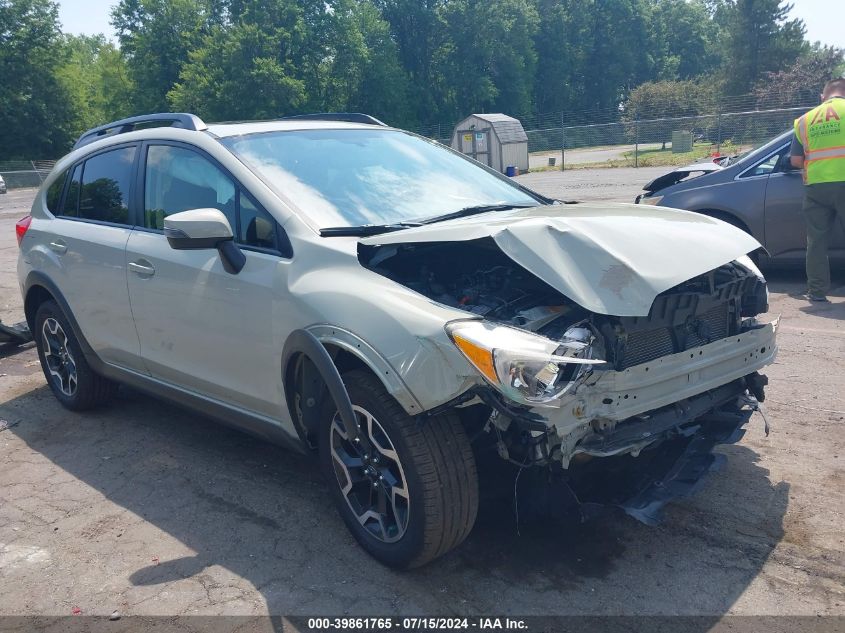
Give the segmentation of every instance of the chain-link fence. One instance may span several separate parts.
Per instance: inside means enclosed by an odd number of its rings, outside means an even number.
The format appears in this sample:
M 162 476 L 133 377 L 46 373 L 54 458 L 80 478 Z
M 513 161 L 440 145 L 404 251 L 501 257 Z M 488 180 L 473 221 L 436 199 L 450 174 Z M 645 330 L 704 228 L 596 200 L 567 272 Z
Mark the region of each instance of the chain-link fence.
M 581 166 L 653 166 L 682 164 L 716 155 L 730 155 L 752 148 L 791 128 L 794 120 L 816 104 L 805 95 L 785 95 L 765 108 L 759 107 L 752 95 L 698 105 L 707 113 L 690 116 L 649 116 L 649 112 L 633 113 L 621 111 L 587 111 L 528 115 L 519 118 L 527 134 L 531 168 L 567 168 Z M 448 145 L 451 141 L 453 125 L 437 124 L 418 128 L 418 133 Z
M 759 110 L 695 116 L 638 120 L 527 130 L 532 167 L 548 166 L 548 158 L 559 158 L 561 167 L 565 168 L 569 158 L 569 166 L 604 163 L 610 166 L 652 166 L 678 164 L 711 156 L 739 153 L 760 144 L 790 128 L 796 118 L 806 111 L 805 106 L 772 110 Z
M 8 189 L 31 187 L 36 187 L 40 186 L 44 179 L 50 172 L 55 164 L 56 160 L 25 160 L 21 161 L 0 161 L 0 175 L 2 175 Z
M 518 116 L 527 134 L 531 168 L 571 168 L 581 166 L 653 166 L 682 164 L 712 156 L 738 153 L 762 143 L 791 127 L 795 119 L 816 104 L 808 94 L 794 95 L 785 94 L 762 107 L 753 95 L 716 99 L 696 106 L 705 113 L 692 116 L 655 116 L 649 112 L 630 113 L 621 109 L 574 111 Z M 48 160 L 0 161 L 0 172 L 9 188 L 39 186 L 56 162 Z M 456 122 L 451 124 L 433 124 L 416 129 L 417 133 L 449 145 Z

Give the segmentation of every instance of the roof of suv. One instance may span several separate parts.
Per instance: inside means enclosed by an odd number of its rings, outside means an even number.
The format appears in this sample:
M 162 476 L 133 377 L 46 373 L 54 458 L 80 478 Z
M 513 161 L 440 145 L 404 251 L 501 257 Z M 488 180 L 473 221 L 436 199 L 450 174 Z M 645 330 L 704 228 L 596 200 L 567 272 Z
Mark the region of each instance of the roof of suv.
M 361 113 L 334 113 L 295 115 L 271 121 L 235 122 L 214 124 L 210 127 L 196 115 L 189 113 L 155 113 L 131 117 L 96 127 L 84 132 L 75 143 L 73 150 L 96 141 L 121 134 L 154 128 L 172 127 L 195 131 L 207 131 L 218 137 L 222 137 L 256 133 L 289 130 L 341 128 L 356 129 L 370 129 L 374 126 L 389 127 L 374 117 Z
M 369 124 L 344 122 L 329 120 L 301 120 L 291 119 L 287 120 L 258 121 L 223 123 L 213 123 L 208 125 L 207 131 L 218 137 L 226 137 L 243 135 L 266 132 L 319 129 L 373 129 L 373 125 Z

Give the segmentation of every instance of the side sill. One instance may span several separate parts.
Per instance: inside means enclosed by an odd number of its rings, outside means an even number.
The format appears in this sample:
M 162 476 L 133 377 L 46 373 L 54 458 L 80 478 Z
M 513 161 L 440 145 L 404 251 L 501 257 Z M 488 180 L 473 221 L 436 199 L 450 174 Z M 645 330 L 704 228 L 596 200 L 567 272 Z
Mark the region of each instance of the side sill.
M 242 410 L 204 396 L 169 385 L 153 378 L 107 364 L 95 357 L 94 362 L 89 362 L 97 373 L 115 381 L 176 405 L 207 416 L 224 425 L 243 431 L 260 438 L 296 451 L 300 453 L 305 453 L 304 447 L 297 437 L 293 436 L 285 430 L 279 421 Z

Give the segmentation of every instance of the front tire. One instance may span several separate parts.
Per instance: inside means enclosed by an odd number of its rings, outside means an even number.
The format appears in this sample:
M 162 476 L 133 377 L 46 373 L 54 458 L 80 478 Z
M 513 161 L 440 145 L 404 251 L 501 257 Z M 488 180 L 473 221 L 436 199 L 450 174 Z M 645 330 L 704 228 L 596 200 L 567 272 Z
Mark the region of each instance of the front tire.
M 95 373 L 89 365 L 66 317 L 54 301 L 46 301 L 39 306 L 35 316 L 35 327 L 33 335 L 37 345 L 39 359 L 47 382 L 55 396 L 63 406 L 71 410 L 80 411 L 96 407 L 108 401 L 116 389 L 115 383 Z
M 381 382 L 368 371 L 354 370 L 344 374 L 343 378 L 359 423 L 360 432 L 372 449 L 372 453 L 349 440 L 331 399 L 324 407 L 320 431 L 320 461 L 334 500 L 345 523 L 361 546 L 382 564 L 398 568 L 418 567 L 444 554 L 462 542 L 472 529 L 478 509 L 478 482 L 475 462 L 471 446 L 458 417 L 453 413 L 442 414 L 418 421 L 409 416 L 387 392 Z

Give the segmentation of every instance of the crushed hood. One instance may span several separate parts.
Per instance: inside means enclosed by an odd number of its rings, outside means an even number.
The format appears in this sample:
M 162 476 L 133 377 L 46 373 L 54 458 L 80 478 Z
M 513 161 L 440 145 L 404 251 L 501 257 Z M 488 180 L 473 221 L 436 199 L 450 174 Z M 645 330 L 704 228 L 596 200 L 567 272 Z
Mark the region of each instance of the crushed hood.
M 481 214 L 365 238 L 359 241 L 364 248 L 414 243 L 457 242 L 491 238 L 508 257 L 586 309 L 597 313 L 621 316 L 646 316 L 657 295 L 683 282 L 721 266 L 760 247 L 755 239 L 741 230 L 721 221 L 694 213 L 667 208 L 626 204 L 580 204 L 556 205 Z

